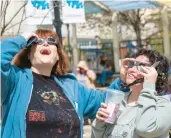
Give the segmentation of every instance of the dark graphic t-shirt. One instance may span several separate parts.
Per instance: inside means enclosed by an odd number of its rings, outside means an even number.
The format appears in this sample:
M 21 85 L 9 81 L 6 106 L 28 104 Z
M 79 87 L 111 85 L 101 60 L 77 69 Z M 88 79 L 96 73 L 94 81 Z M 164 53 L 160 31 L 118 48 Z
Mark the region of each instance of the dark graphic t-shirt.
M 28 108 L 26 116 L 26 138 L 80 138 L 80 122 L 77 113 L 68 99 L 64 94 L 61 89 L 56 83 L 53 79 L 52 77 L 43 76 L 38 74 L 33 73 L 34 79 L 33 89 L 31 99 Z

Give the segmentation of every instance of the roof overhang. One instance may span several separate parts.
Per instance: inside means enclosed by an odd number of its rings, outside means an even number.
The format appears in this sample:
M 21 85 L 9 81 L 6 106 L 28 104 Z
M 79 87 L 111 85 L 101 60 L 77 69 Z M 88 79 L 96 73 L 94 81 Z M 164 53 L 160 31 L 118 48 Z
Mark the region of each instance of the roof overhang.
M 126 0 L 128 1 L 122 0 L 95 0 L 89 1 L 85 0 L 85 10 L 86 14 L 100 13 L 114 11 L 126 11 L 139 9 L 148 8 L 156 8 L 161 6 L 162 4 L 159 2 L 152 0 L 154 1 L 148 0 Z

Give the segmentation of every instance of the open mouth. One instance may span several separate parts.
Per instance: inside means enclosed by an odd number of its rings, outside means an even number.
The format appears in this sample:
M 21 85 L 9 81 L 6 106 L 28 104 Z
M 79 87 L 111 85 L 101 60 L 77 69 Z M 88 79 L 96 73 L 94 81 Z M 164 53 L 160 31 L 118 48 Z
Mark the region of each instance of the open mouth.
M 138 76 L 131 73 L 128 73 L 127 76 L 129 79 L 138 79 L 142 78 L 142 77 L 138 75 Z
M 133 73 L 128 73 L 127 76 L 128 77 L 132 79 L 137 79 L 137 75 L 136 77 Z
M 128 74 L 128 76 L 133 77 L 135 77 L 131 74 Z
M 43 55 L 50 55 L 51 53 L 52 52 L 48 49 L 43 49 L 39 52 Z
M 134 75 L 133 76 L 130 72 L 127 76 L 130 78 L 135 78 Z

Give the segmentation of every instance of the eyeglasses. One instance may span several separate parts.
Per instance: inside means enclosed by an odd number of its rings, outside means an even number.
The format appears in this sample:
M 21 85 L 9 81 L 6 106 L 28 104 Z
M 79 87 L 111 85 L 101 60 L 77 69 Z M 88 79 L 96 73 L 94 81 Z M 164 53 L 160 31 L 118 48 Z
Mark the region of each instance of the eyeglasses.
M 50 45 L 56 45 L 57 47 L 58 43 L 58 41 L 54 38 L 51 37 L 43 39 L 38 39 L 36 43 L 37 44 L 41 45 L 45 43 L 46 42 Z
M 128 65 L 127 63 L 129 69 L 130 68 L 131 68 L 135 66 L 138 68 L 138 66 L 152 66 L 150 64 L 146 63 L 144 63 L 136 61 L 128 61 Z

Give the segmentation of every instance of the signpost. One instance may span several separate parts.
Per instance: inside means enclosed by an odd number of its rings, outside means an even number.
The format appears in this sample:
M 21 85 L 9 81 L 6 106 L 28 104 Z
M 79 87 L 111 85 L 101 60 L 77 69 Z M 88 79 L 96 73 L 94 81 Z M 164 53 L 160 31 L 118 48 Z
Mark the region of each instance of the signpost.
M 77 40 L 76 29 L 76 23 L 84 23 L 85 21 L 85 15 L 84 4 L 84 0 L 62 0 L 62 19 L 63 23 L 67 24 L 68 36 L 68 44 L 69 52 L 68 52 L 70 55 L 70 42 L 69 38 L 70 40 L 69 24 L 72 24 L 72 49 L 73 63 L 75 69 L 76 67 L 79 59 L 78 58 Z
M 65 24 L 72 23 L 84 23 L 85 21 L 85 15 L 84 4 L 84 0 L 62 0 L 62 19 L 63 23 L 67 23 Z
M 28 25 L 47 25 L 52 24 L 52 13 L 50 12 L 51 10 L 51 6 L 52 8 L 50 0 L 29 0 L 27 5 L 26 8 L 26 17 L 28 17 L 29 15 L 29 17 L 26 21 Z

